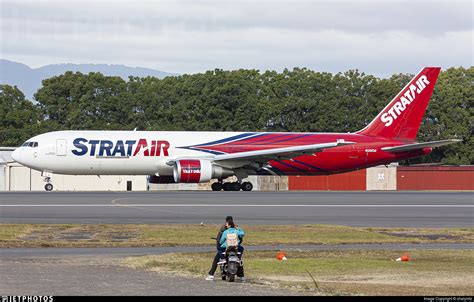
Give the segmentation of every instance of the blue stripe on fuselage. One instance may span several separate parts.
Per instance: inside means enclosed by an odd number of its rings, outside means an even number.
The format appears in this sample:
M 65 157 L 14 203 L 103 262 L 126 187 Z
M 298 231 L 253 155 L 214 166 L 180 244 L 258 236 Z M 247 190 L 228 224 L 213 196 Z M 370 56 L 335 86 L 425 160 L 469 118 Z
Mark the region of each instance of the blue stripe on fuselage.
M 294 159 L 291 159 L 295 162 L 309 167 L 321 172 L 327 173 L 329 172 L 325 170 L 317 167 L 313 165 L 309 164 L 305 162 Z
M 188 147 L 198 147 L 207 146 L 211 145 L 220 144 L 231 141 L 241 139 L 239 138 L 244 138 L 255 134 L 257 133 L 245 133 L 238 135 L 219 140 L 201 144 L 200 144 Z

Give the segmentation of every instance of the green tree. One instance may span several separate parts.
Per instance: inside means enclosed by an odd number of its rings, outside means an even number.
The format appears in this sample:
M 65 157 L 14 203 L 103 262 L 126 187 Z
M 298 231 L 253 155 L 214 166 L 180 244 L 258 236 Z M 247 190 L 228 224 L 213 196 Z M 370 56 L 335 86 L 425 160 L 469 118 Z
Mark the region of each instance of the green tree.
M 387 79 L 382 79 L 353 70 L 335 74 L 310 70 L 305 67 L 280 72 L 251 70 L 244 69 L 228 71 L 217 69 L 197 74 L 168 77 L 163 79 L 131 77 L 126 81 L 118 77 L 105 76 L 99 73 L 86 74 L 69 72 L 43 81 L 43 86 L 35 93 L 36 105 L 29 102 L 17 88 L 6 85 L 1 86 L 0 131 L 0 145 L 17 144 L 31 136 L 44 132 L 65 129 L 90 129 L 107 130 L 117 129 L 209 131 L 283 131 L 306 132 L 353 132 L 364 128 L 408 82 L 414 75 L 406 74 L 397 74 Z M 455 144 L 437 149 L 429 156 L 409 161 L 415 163 L 430 161 L 452 164 L 472 164 L 474 160 L 473 147 L 474 67 L 466 69 L 459 67 L 442 71 L 421 126 L 418 137 L 419 141 L 437 140 L 455 137 L 464 139 L 463 143 Z
M 49 79 L 43 80 L 43 85 L 35 95 L 38 106 L 44 114 L 46 119 L 59 130 L 64 129 L 127 129 L 131 123 L 130 120 L 130 115 L 133 110 L 133 103 L 127 98 L 131 96 L 127 91 L 127 86 L 125 81 L 119 77 L 107 77 L 99 73 L 91 73 L 87 75 L 78 72 L 74 73 L 67 71 L 64 75 L 53 77 Z
M 439 140 L 451 138 L 463 139 L 463 142 L 454 144 L 444 147 L 435 149 L 430 158 L 420 158 L 420 160 L 427 161 L 440 162 L 448 164 L 474 164 L 473 136 L 474 116 L 474 66 L 467 69 L 461 67 L 457 68 L 451 68 L 441 73 L 438 80 L 429 105 L 418 134 L 419 141 Z

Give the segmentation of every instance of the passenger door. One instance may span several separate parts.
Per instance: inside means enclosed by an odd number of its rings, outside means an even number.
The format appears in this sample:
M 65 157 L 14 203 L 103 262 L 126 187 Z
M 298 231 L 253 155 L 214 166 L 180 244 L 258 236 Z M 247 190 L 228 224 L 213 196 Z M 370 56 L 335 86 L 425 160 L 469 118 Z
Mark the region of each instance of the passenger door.
M 66 140 L 64 139 L 57 139 L 56 144 L 56 155 L 59 156 L 66 156 L 67 152 L 67 147 Z

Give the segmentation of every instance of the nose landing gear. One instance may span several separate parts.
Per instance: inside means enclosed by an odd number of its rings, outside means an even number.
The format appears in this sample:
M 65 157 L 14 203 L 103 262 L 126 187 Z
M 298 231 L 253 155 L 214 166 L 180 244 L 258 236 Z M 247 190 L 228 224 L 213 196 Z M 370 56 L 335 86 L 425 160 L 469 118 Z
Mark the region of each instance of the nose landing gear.
M 53 187 L 54 186 L 50 183 L 46 183 L 44 187 L 46 191 L 52 191 Z
M 46 183 L 44 187 L 46 191 L 52 191 L 53 189 L 53 183 L 52 185 L 51 180 L 52 175 L 51 173 L 45 172 L 43 170 L 42 175 L 44 178 L 44 180 Z

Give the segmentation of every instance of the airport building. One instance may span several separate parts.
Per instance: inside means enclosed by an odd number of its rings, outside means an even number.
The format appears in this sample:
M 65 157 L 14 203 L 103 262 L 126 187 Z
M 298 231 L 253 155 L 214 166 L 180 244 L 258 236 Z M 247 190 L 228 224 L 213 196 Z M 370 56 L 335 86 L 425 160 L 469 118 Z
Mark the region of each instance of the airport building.
M 53 174 L 52 181 L 54 185 L 54 191 L 147 191 L 147 176 L 139 175 L 140 176 L 120 175 L 67 175 Z M 18 163 L 14 162 L 10 155 L 15 148 L 0 148 L 0 191 L 44 191 L 45 183 L 40 171 L 33 170 Z
M 324 176 L 250 176 L 243 181 L 250 181 L 254 186 L 253 191 L 303 191 L 307 190 L 328 191 L 365 191 L 426 190 L 474 190 L 474 166 L 416 166 L 406 167 L 393 164 L 386 166 L 380 166 L 339 174 Z M 134 191 L 177 190 L 211 190 L 212 181 L 207 183 L 190 183 L 168 184 L 150 183 L 150 177 L 142 175 L 67 175 L 53 174 L 52 181 L 55 191 Z M 15 148 L 0 148 L 0 191 L 44 191 L 45 183 L 40 171 L 31 169 L 13 161 L 10 155 Z

